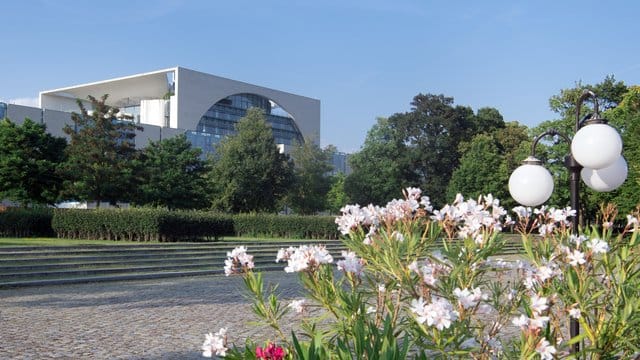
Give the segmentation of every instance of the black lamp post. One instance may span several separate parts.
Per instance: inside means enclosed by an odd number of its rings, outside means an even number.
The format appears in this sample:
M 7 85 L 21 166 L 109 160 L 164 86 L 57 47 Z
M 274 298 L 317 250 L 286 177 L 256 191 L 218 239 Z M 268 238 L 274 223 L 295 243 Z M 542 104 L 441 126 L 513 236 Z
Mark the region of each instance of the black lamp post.
M 535 157 L 535 149 L 539 141 L 546 136 L 558 136 L 571 145 L 571 152 L 564 158 L 564 165 L 569 170 L 570 206 L 576 213 L 572 220 L 572 233 L 577 235 L 579 231 L 580 209 L 580 177 L 591 188 L 597 191 L 612 191 L 623 183 L 627 175 L 627 163 L 621 155 L 622 143 L 620 136 L 616 130 L 607 124 L 606 120 L 600 118 L 597 99 L 594 93 L 586 90 L 578 100 L 576 108 L 575 134 L 573 139 L 554 129 L 547 130 L 535 138 L 532 145 L 531 156 L 524 160 L 522 165 L 513 172 L 509 180 L 509 190 L 513 198 L 519 203 L 526 206 L 537 206 L 547 201 L 553 191 L 553 179 L 549 171 L 544 168 L 541 161 Z M 580 112 L 582 104 L 589 97 L 593 98 L 594 106 L 594 113 L 580 120 Z M 579 334 L 579 324 L 577 320 L 572 318 L 570 322 L 570 334 L 572 338 Z M 572 347 L 574 352 L 579 351 L 579 342 Z

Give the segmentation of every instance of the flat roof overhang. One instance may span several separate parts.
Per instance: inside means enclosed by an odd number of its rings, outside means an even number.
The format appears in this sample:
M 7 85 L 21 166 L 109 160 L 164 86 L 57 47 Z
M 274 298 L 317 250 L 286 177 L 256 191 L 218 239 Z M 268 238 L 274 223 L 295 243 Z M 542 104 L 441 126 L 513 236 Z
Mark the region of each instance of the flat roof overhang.
M 109 95 L 106 103 L 111 106 L 119 107 L 123 107 L 131 105 L 140 105 L 140 100 L 151 99 L 162 99 L 170 90 L 167 75 L 175 72 L 178 68 L 170 68 L 151 72 L 111 79 L 102 81 L 84 84 L 44 91 L 40 92 L 40 96 L 54 96 L 77 99 L 86 100 L 88 95 L 99 98 L 105 94 Z

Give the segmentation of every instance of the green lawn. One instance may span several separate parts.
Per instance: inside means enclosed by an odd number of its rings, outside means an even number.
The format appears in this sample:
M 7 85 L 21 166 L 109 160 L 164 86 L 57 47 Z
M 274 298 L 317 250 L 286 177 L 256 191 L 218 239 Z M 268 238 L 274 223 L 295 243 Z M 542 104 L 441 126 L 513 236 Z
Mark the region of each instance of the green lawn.
M 120 241 L 98 240 L 77 240 L 53 238 L 0 238 L 0 247 L 19 246 L 63 246 L 86 245 L 128 245 L 135 244 L 139 245 L 144 244 L 159 244 L 159 242 L 140 242 Z M 302 243 L 309 242 L 312 240 L 296 239 L 270 238 L 231 237 L 226 237 L 220 241 L 231 242 L 256 241 L 261 241 L 273 243 L 284 242 L 300 242 Z
M 85 245 L 116 245 L 141 244 L 138 242 L 112 241 L 100 240 L 77 240 L 53 238 L 0 238 L 0 247 L 15 246 L 62 246 Z

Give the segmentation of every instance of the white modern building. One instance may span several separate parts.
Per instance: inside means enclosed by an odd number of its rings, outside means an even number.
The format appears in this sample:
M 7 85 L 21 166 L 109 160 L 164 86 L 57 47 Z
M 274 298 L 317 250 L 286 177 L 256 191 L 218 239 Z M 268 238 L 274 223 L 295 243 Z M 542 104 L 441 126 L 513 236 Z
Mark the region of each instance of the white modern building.
M 44 91 L 39 94 L 39 108 L 8 104 L 0 104 L 0 118 L 6 117 L 20 124 L 26 117 L 45 124 L 49 132 L 57 136 L 64 136 L 62 129 L 67 124 L 71 124 L 70 113 L 79 111 L 76 99 L 85 101 L 87 110 L 92 110 L 86 96 L 91 95 L 97 98 L 108 93 L 107 104 L 119 108 L 121 113 L 131 116 L 144 130 L 136 134 L 136 147 L 145 147 L 151 139 L 155 141 L 184 133 L 194 146 L 202 148 L 205 153 L 212 152 L 216 143 L 226 136 L 235 133 L 235 124 L 251 106 L 264 109 L 268 121 L 271 125 L 276 143 L 285 151 L 294 143 L 309 140 L 319 144 L 320 132 L 320 100 L 211 75 L 181 67 L 175 67 L 146 73 Z

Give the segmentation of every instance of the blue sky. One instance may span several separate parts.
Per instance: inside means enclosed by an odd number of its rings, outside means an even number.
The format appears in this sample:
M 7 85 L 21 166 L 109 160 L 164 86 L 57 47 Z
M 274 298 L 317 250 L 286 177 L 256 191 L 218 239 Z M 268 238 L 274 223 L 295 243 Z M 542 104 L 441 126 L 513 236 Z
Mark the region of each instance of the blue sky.
M 489 106 L 497 108 L 508 121 L 518 121 L 529 126 L 557 117 L 548 108 L 548 98 L 562 89 L 572 87 L 576 82 L 597 83 L 610 74 L 630 85 L 640 84 L 640 44 L 637 40 L 640 1 L 530 1 L 328 0 L 308 1 L 260 0 L 208 1 L 133 0 L 119 1 L 23 0 L 3 2 L 0 14 L 3 29 L 0 81 L 0 100 L 26 104 L 37 97 L 39 91 L 179 66 L 311 97 L 321 100 L 321 144 L 335 144 L 340 151 L 357 152 L 377 117 L 410 110 L 410 101 L 418 93 L 444 94 L 454 98 L 456 104 L 479 108 Z

